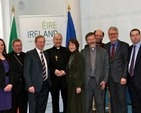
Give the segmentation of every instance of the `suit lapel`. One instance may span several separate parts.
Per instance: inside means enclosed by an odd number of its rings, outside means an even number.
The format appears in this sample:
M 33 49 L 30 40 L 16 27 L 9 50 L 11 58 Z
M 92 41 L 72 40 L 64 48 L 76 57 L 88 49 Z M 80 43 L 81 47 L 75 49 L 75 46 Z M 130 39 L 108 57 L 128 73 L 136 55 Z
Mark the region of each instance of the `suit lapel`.
M 35 58 L 39 63 L 40 64 L 42 65 L 41 62 L 39 55 L 40 54 L 38 54 L 36 49 L 35 48 L 33 53 Z
M 100 51 L 98 46 L 96 49 L 96 56 L 95 65 L 95 69 L 97 66 L 99 61 L 100 55 Z
M 141 45 L 137 54 L 135 65 L 136 66 L 137 65 L 139 60 L 141 57 Z
M 90 53 L 90 48 L 89 47 L 85 49 L 88 49 L 86 51 L 86 55 L 87 57 L 86 58 L 89 65 L 90 69 L 93 68 L 91 66 Z
M 121 47 L 122 46 L 120 41 L 119 41 L 117 46 L 115 54 L 113 60 L 117 55 L 118 57 L 118 52 L 120 51 Z
M 112 43 L 108 43 L 107 48 L 109 55 L 111 56 L 110 48 L 111 44 Z

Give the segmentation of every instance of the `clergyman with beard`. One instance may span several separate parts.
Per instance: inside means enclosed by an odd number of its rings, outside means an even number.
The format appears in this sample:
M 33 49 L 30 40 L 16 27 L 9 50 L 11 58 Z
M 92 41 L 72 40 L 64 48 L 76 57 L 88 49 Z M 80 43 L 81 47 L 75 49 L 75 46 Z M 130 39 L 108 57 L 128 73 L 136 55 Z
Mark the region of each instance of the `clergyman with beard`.
M 83 58 L 84 56 L 85 66 L 84 72 L 85 88 L 84 87 L 85 95 L 85 99 L 86 113 L 92 113 L 92 109 L 93 97 L 95 97 L 96 113 L 104 113 L 104 106 L 105 90 L 106 84 L 108 80 L 109 70 L 109 55 L 106 49 L 102 48 L 98 46 L 96 46 L 96 38 L 93 32 L 89 32 L 85 37 L 86 41 L 87 42 L 89 46 L 82 50 Z

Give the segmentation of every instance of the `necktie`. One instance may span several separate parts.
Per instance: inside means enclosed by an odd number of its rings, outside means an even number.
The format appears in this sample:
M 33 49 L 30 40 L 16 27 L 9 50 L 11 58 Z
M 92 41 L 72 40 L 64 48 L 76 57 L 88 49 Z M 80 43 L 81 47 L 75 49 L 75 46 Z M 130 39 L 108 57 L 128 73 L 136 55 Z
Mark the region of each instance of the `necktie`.
M 111 54 L 111 58 L 113 58 L 115 54 L 115 44 L 112 44 L 112 49 Z
M 135 46 L 133 46 L 133 52 L 131 61 L 130 68 L 130 76 L 132 77 L 134 73 L 134 68 L 135 56 Z
M 41 60 L 43 71 L 43 80 L 44 82 L 47 78 L 46 73 L 46 69 L 45 62 L 43 56 L 43 52 L 39 52 L 41 53 Z

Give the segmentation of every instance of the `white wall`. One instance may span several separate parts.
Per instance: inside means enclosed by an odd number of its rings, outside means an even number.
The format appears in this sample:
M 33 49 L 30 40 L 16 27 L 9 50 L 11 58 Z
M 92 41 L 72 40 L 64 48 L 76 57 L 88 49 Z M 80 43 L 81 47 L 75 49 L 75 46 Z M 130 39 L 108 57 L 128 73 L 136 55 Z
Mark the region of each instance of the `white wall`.
M 80 0 L 81 12 L 81 18 L 82 34 L 83 38 L 82 45 L 85 45 L 85 40 L 84 38 L 87 32 L 88 33 L 89 31 L 93 31 L 96 29 L 102 29 L 105 33 L 104 41 L 106 44 L 109 40 L 107 33 L 110 26 L 116 26 L 119 30 L 119 39 L 128 42 L 130 45 L 131 43 L 129 36 L 130 29 L 137 28 L 141 30 L 141 8 L 140 3 L 141 5 L 141 0 L 82 0 L 81 2 Z

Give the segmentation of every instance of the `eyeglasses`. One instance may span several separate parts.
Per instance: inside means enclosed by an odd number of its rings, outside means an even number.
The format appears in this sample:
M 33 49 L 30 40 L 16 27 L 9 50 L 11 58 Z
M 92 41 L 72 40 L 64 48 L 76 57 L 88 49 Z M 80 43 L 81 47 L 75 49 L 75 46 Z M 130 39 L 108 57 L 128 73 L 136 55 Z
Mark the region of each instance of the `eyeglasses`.
M 110 34 L 108 35 L 110 36 L 115 36 L 119 33 L 112 33 Z
M 136 35 L 131 35 L 131 37 L 135 37 L 141 35 L 139 34 L 134 34 Z

